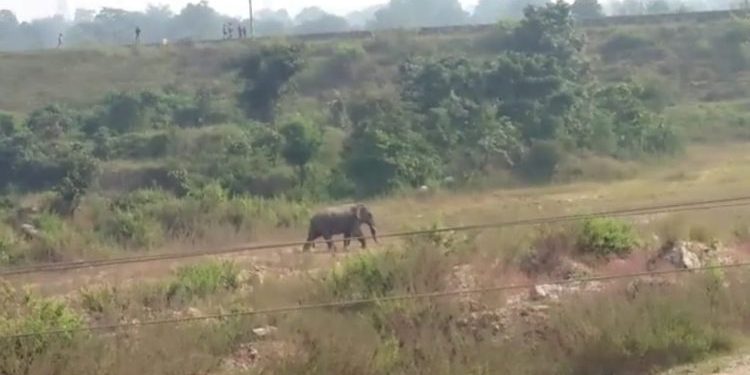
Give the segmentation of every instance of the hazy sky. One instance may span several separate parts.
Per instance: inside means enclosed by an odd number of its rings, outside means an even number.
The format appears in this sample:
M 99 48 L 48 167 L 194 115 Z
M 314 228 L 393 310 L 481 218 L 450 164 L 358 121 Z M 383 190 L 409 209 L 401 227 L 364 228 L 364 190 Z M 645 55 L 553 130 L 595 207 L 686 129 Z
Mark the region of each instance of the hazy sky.
M 59 3 L 67 2 L 68 13 L 72 15 L 74 9 L 79 8 L 99 9 L 104 6 L 130 10 L 143 10 L 149 4 L 160 4 L 169 5 L 175 13 L 189 3 L 196 3 L 200 0 L 66 0 L 0 0 L 0 9 L 11 9 L 22 21 L 56 14 Z M 268 8 L 276 9 L 286 8 L 293 16 L 304 7 L 317 5 L 330 12 L 341 14 L 373 5 L 388 2 L 386 0 L 258 0 L 253 0 L 255 9 Z M 248 0 L 208 0 L 209 5 L 223 14 L 246 17 L 249 9 Z M 461 0 L 465 6 L 473 5 L 477 0 Z

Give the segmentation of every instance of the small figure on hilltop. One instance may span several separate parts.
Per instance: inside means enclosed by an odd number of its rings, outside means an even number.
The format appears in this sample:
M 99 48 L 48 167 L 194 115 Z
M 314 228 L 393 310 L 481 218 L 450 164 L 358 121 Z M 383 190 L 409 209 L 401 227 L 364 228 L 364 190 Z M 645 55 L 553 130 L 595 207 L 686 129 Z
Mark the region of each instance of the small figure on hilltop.
M 135 31 L 135 43 L 138 44 L 140 43 L 141 31 L 140 27 L 138 26 L 136 26 Z
M 62 48 L 63 44 L 63 33 L 59 33 L 58 38 L 58 42 L 57 49 Z
M 227 24 L 223 24 L 222 27 L 223 39 L 226 40 L 227 38 L 228 33 L 227 30 Z

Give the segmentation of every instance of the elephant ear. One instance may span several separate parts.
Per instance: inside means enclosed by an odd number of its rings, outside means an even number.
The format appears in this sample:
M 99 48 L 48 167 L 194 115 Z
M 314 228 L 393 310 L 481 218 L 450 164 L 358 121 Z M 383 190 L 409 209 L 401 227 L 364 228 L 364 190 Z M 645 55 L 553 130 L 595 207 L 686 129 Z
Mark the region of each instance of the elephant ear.
M 358 219 L 356 220 L 362 220 L 362 216 L 363 206 L 361 205 L 355 205 L 351 207 L 352 214 Z

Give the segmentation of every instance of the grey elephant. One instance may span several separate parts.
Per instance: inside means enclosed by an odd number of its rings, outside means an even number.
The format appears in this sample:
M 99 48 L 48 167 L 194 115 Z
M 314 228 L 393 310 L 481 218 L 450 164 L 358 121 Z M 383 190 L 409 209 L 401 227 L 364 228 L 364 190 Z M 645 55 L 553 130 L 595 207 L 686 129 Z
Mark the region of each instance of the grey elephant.
M 315 246 L 314 242 L 317 238 L 322 237 L 326 240 L 327 244 L 329 250 L 335 250 L 335 245 L 333 244 L 332 237 L 338 234 L 344 234 L 344 249 L 348 248 L 352 236 L 358 239 L 362 248 L 366 248 L 366 241 L 360 227 L 363 223 L 369 226 L 373 240 L 377 243 L 376 229 L 373 215 L 369 209 L 363 204 L 352 204 L 336 207 L 329 207 L 314 214 L 310 220 L 307 241 L 303 248 L 306 251 Z

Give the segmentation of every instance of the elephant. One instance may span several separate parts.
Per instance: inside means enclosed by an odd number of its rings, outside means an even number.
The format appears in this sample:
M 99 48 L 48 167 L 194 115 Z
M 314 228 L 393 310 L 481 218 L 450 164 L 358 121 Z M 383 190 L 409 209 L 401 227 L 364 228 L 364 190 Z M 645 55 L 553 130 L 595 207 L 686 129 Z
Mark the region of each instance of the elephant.
M 375 224 L 373 216 L 370 210 L 363 203 L 326 208 L 314 214 L 310 220 L 307 241 L 303 248 L 306 251 L 315 246 L 314 242 L 317 238 L 322 236 L 327 242 L 328 250 L 335 250 L 335 246 L 332 241 L 333 236 L 339 234 L 344 234 L 344 248 L 347 249 L 353 235 L 358 239 L 363 249 L 366 248 L 366 240 L 360 228 L 361 224 L 363 223 L 368 225 L 374 242 L 378 243 Z

